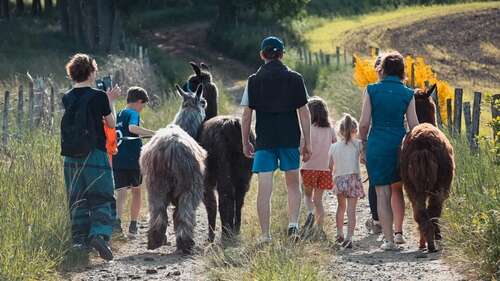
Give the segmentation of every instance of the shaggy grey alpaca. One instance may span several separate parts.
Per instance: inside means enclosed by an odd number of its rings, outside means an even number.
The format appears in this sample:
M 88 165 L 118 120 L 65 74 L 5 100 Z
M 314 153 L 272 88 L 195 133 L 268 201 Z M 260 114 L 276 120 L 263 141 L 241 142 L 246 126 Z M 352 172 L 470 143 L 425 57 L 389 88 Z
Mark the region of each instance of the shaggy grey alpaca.
M 198 66 L 195 62 L 190 62 L 194 72 L 188 79 L 189 88 L 194 88 L 200 85 L 203 87 L 203 94 L 207 101 L 207 115 L 200 134 L 199 142 L 207 151 L 206 169 L 204 182 L 205 186 L 204 202 L 207 212 L 209 227 L 208 240 L 213 241 L 215 237 L 216 216 L 218 207 L 222 228 L 222 238 L 228 238 L 240 232 L 241 220 L 241 211 L 244 203 L 244 199 L 249 187 L 252 174 L 252 160 L 245 157 L 242 147 L 241 119 L 230 116 L 217 116 L 218 108 L 218 91 L 216 86 L 212 81 L 212 77 L 207 66 L 202 63 Z M 252 132 L 251 141 L 255 146 L 255 138 Z M 218 204 L 216 200 L 215 191 L 217 191 Z
M 148 197 L 150 218 L 148 236 L 148 249 L 155 249 L 165 244 L 166 240 L 166 229 L 168 224 L 167 207 L 172 203 L 175 207 L 173 217 L 177 249 L 185 253 L 190 253 L 194 245 L 193 232 L 196 221 L 196 210 L 203 196 L 203 175 L 205 167 L 206 151 L 197 143 L 195 139 L 205 117 L 206 101 L 201 97 L 202 87 L 197 88 L 196 94 L 186 93 L 176 86 L 179 93 L 183 99 L 180 109 L 175 118 L 173 123 L 158 131 L 152 139 L 143 147 L 140 159 L 141 171 L 145 178 L 145 183 L 148 190 Z

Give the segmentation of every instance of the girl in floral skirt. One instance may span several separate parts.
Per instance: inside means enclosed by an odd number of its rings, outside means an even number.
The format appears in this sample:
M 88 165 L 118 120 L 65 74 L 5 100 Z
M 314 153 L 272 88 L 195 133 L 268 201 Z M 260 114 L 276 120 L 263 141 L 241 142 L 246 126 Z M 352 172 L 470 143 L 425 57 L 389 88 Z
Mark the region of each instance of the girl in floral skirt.
M 334 180 L 335 186 L 333 191 L 337 195 L 338 203 L 336 218 L 337 234 L 337 241 L 343 249 L 348 248 L 352 248 L 352 239 L 356 222 L 356 208 L 357 200 L 365 196 L 360 176 L 360 167 L 361 142 L 356 137 L 358 130 L 358 122 L 348 114 L 345 114 L 342 119 L 338 122 L 338 129 L 339 141 L 331 145 L 330 152 L 330 168 L 334 170 Z M 347 235 L 344 236 L 343 228 L 346 209 L 347 209 L 348 225 Z

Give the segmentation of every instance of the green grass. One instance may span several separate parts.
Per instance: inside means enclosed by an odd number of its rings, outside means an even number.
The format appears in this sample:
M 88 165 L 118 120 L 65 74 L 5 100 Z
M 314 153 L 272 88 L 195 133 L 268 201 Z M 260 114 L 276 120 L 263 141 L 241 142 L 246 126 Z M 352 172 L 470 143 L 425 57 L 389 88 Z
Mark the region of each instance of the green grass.
M 499 2 L 485 2 L 481 3 L 473 3 L 450 5 L 416 6 L 406 7 L 396 10 L 388 12 L 376 12 L 364 15 L 345 17 L 339 17 L 330 20 L 313 18 L 308 20 L 318 23 L 319 27 L 307 31 L 304 36 L 311 49 L 314 51 L 322 50 L 326 52 L 335 52 L 335 46 L 342 46 L 347 32 L 368 27 L 381 26 L 388 28 L 394 25 L 399 26 L 413 23 L 427 18 L 448 15 L 452 13 L 456 13 L 499 6 Z
M 284 184 L 282 173 L 278 173 L 275 177 L 272 200 L 271 223 L 271 234 L 273 238 L 271 243 L 263 246 L 257 244 L 257 240 L 260 235 L 260 229 L 256 210 L 257 182 L 255 177 L 250 190 L 246 197 L 242 215 L 242 227 L 238 243 L 224 246 L 215 246 L 207 252 L 207 266 L 210 280 L 235 280 L 235 275 L 241 280 L 269 280 L 273 281 L 290 280 L 305 280 L 309 281 L 324 280 L 334 280 L 336 276 L 325 276 L 322 272 L 322 266 L 326 265 L 333 254 L 333 250 L 326 241 L 306 242 L 295 244 L 289 242 L 286 235 L 286 228 L 288 224 L 287 211 L 286 188 Z M 325 229 L 331 229 L 331 222 L 328 218 Z
M 463 262 L 465 268 L 484 279 L 498 280 L 500 276 L 500 228 L 500 167 L 495 161 L 496 154 L 491 151 L 489 143 L 482 143 L 481 150 L 477 155 L 471 154 L 465 140 L 452 140 L 455 152 L 456 172 L 451 196 L 446 203 L 442 220 L 445 231 L 445 244 L 449 253 L 457 260 Z

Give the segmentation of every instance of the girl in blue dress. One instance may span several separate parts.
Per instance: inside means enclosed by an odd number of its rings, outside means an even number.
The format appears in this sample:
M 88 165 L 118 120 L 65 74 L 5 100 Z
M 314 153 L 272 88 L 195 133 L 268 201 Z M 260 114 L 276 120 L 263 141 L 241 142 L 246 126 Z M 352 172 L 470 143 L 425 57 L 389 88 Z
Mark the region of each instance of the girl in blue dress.
M 404 85 L 405 71 L 404 59 L 399 52 L 391 52 L 384 55 L 380 67 L 382 80 L 377 83 L 369 85 L 366 89 L 360 123 L 360 135 L 366 149 L 366 164 L 370 181 L 376 188 L 378 213 L 384 235 L 384 241 L 381 248 L 385 250 L 395 250 L 393 227 L 393 212 L 391 206 L 391 186 L 400 183 L 399 164 L 399 154 L 401 143 L 406 133 L 404 122 L 405 114 L 410 130 L 418 124 L 413 95 L 413 90 Z

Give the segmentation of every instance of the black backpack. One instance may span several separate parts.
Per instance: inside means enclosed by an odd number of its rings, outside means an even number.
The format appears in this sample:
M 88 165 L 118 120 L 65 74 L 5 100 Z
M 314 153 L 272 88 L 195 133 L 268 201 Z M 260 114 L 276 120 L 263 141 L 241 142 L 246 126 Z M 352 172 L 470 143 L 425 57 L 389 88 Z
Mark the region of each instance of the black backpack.
M 74 92 L 70 92 L 63 97 L 63 102 L 65 109 L 61 122 L 61 155 L 78 158 L 86 157 L 96 146 L 97 141 L 95 127 L 93 118 L 90 112 L 89 104 L 91 100 L 95 95 L 92 93 L 83 93 L 78 95 Z

